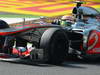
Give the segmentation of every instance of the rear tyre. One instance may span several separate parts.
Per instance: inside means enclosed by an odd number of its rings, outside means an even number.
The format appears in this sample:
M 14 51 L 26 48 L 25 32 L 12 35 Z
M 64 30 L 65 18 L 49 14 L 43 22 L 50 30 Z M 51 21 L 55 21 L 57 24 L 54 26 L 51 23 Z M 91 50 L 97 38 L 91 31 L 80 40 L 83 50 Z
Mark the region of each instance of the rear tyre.
M 2 46 L 3 48 L 4 40 L 5 42 L 5 37 L 0 36 L 0 53 L 4 52 Z M 10 28 L 9 27 L 9 26 L 5 21 L 1 20 L 0 21 L 0 29 Z
M 44 55 L 47 60 L 46 62 L 50 64 L 61 64 L 64 60 L 68 51 L 68 46 L 69 48 L 68 43 L 68 41 L 67 36 L 64 31 L 63 29 L 57 28 L 51 28 L 47 30 L 43 33 L 43 34 L 40 41 L 40 48 L 44 49 Z
M 1 20 L 0 21 L 0 29 L 9 28 L 9 26 L 5 21 Z

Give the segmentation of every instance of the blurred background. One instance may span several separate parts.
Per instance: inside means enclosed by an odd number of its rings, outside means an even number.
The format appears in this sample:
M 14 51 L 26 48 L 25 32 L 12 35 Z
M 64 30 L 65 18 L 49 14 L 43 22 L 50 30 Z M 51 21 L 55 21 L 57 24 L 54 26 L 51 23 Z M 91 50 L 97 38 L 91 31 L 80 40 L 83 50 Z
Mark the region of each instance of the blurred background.
M 71 13 L 73 8 L 74 8 L 76 4 L 75 5 L 74 1 L 78 1 L 76 0 L 0 0 L 0 17 L 15 17 L 13 18 L 18 17 L 16 18 L 21 17 L 25 17 L 29 18 L 30 16 L 30 18 L 35 17 L 45 16 L 50 17 L 59 16 L 69 14 Z M 100 10 L 100 0 L 78 0 L 79 1 L 84 1 L 84 4 L 82 5 L 86 6 L 90 6 L 98 10 L 99 12 Z

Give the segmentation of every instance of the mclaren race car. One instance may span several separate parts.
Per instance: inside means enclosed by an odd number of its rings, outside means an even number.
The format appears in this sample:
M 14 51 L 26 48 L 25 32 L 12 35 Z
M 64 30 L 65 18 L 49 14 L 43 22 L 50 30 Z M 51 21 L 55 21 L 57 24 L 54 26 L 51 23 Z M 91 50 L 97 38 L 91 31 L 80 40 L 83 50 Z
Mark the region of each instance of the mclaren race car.
M 52 64 L 61 64 L 70 54 L 75 55 L 82 58 L 89 57 L 100 57 L 100 17 L 100 13 L 96 10 L 94 8 L 86 7 L 82 7 L 82 11 L 81 18 L 77 18 L 81 15 L 78 16 L 77 14 L 73 20 L 69 18 L 67 18 L 66 20 L 62 20 L 67 22 L 65 23 L 61 23 L 59 26 L 56 22 L 56 25 L 55 22 L 51 22 L 54 24 L 43 23 L 39 24 L 37 23 L 33 23 L 31 24 L 18 27 L 10 28 L 7 23 L 1 20 L 0 23 L 1 28 L 0 31 L 0 58 L 7 58 L 5 59 L 12 58 L 12 57 L 15 58 L 25 59 L 25 60 L 29 59 L 33 61 L 40 61 Z M 27 47 L 27 44 L 31 44 L 31 47 Z M 62 24 L 64 24 L 69 26 L 66 26 L 62 25 Z M 86 11 L 88 10 L 89 12 Z M 70 20 L 72 21 L 69 21 Z M 73 21 L 75 22 L 72 22 Z

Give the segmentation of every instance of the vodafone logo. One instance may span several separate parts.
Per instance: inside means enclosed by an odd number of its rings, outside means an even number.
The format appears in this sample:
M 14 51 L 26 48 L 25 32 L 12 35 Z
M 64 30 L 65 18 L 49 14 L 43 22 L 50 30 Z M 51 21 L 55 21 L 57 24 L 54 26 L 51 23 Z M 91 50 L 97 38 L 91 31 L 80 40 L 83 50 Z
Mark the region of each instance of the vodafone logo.
M 88 50 L 92 50 L 90 49 L 95 48 L 93 47 L 97 44 L 99 36 L 98 38 L 98 36 L 94 31 L 90 36 L 88 40 Z

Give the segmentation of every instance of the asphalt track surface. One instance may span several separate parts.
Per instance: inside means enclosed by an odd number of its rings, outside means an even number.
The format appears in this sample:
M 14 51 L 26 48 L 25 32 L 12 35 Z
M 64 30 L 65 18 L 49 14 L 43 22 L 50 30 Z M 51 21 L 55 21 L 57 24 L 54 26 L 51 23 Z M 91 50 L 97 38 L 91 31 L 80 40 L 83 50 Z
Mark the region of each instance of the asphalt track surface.
M 100 75 L 100 60 L 90 61 L 84 61 L 77 59 L 74 59 L 70 60 L 66 60 L 62 65 L 58 65 L 42 64 L 38 64 L 26 61 L 16 62 L 10 62 L 0 61 L 0 75 Z

